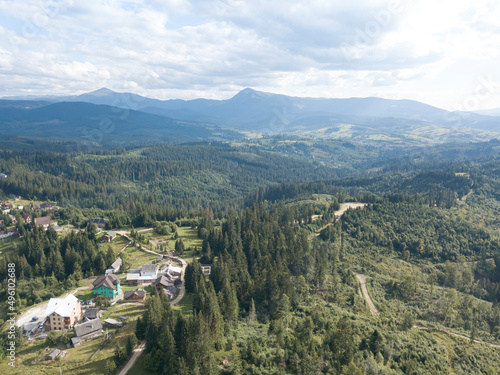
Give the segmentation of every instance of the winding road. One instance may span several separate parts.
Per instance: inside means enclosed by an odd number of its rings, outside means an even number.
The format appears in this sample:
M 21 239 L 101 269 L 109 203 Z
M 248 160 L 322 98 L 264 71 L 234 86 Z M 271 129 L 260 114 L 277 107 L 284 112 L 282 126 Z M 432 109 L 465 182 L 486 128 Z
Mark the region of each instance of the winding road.
M 178 296 L 170 302 L 171 305 L 175 305 L 179 303 L 184 297 L 186 293 L 185 286 L 185 270 L 188 263 L 182 258 L 177 256 L 171 255 L 167 255 L 168 258 L 179 262 L 182 264 L 181 279 L 181 283 L 178 288 L 179 292 Z M 133 354 L 125 366 L 119 373 L 119 375 L 126 375 L 129 370 L 133 367 L 141 355 L 145 348 L 145 340 L 139 346 L 135 348 Z M 164 254 L 159 253 L 145 247 L 144 245 L 140 244 L 140 249 L 148 253 L 153 254 L 157 256 L 163 256 Z M 133 239 L 128 235 L 131 233 L 124 231 L 117 231 L 117 233 L 123 236 L 133 243 Z

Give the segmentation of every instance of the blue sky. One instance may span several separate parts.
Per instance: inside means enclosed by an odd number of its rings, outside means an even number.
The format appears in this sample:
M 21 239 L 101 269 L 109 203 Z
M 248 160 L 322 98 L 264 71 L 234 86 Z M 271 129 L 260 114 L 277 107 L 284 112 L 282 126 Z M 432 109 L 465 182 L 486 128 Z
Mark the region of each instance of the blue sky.
M 0 0 L 0 96 L 25 95 L 78 94 L 104 87 L 162 99 L 228 98 L 245 87 L 288 95 L 318 97 L 357 97 L 376 96 L 398 99 L 413 99 L 448 109 L 471 110 L 500 107 L 500 6 L 497 1 L 366 0 L 362 1 L 313 0 L 307 1 L 262 0 L 246 1 L 241 0 L 105 1 L 88 0 L 28 1 Z

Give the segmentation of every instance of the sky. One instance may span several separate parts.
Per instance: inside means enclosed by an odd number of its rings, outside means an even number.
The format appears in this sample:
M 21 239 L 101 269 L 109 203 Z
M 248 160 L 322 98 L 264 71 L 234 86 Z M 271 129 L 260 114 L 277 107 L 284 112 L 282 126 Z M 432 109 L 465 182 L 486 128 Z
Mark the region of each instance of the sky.
M 500 2 L 496 0 L 417 0 L 310 0 L 306 1 L 286 0 L 166 0 L 162 1 L 74 0 L 0 0 L 0 96 L 81 94 L 104 87 L 120 92 L 130 92 L 158 99 L 230 98 L 244 88 L 295 96 L 342 98 L 375 96 L 393 99 L 412 99 L 450 110 L 474 110 L 500 107 Z

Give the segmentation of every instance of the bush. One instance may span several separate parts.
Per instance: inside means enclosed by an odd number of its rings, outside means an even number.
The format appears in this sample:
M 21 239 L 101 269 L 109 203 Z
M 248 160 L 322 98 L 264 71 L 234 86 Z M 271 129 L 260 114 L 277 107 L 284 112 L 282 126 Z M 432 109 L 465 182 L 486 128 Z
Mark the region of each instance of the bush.
M 50 346 L 55 346 L 59 340 L 60 334 L 56 331 L 49 331 L 47 335 L 46 342 L 47 345 Z

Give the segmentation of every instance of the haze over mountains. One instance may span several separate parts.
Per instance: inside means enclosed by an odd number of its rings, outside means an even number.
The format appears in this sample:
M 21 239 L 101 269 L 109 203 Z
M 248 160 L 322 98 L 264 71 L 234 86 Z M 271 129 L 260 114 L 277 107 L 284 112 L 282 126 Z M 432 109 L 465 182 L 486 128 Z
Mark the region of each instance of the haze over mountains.
M 373 97 L 338 99 L 293 97 L 262 92 L 246 88 L 228 100 L 197 99 L 193 100 L 159 100 L 128 93 L 118 93 L 106 88 L 76 96 L 14 97 L 0 99 L 0 119 L 3 135 L 29 135 L 35 137 L 54 136 L 66 138 L 82 138 L 87 133 L 98 130 L 105 124 L 115 139 L 128 142 L 173 141 L 184 141 L 206 139 L 231 139 L 239 135 L 234 131 L 265 133 L 291 133 L 357 141 L 377 141 L 412 142 L 444 142 L 462 140 L 481 141 L 500 136 L 500 118 L 471 112 L 451 112 L 412 100 L 392 100 Z

